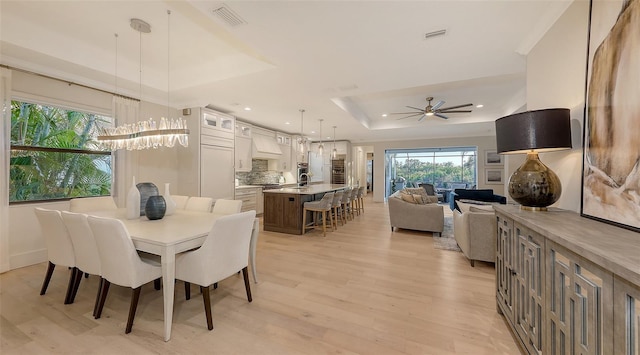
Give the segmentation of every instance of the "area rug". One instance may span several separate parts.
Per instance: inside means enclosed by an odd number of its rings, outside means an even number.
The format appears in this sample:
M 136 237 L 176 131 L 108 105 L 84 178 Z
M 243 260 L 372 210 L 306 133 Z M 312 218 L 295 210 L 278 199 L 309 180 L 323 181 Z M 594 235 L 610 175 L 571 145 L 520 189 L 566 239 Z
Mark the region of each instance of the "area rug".
M 433 245 L 435 249 L 454 251 L 461 252 L 461 250 L 458 246 L 454 238 L 453 231 L 453 223 L 452 216 L 444 216 L 444 228 L 442 233 L 440 237 L 433 237 Z

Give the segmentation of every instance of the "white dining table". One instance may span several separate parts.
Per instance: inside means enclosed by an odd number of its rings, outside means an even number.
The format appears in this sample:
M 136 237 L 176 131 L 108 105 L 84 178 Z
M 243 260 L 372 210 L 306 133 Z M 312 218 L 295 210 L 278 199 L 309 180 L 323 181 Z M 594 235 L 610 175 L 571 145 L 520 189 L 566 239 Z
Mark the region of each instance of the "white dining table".
M 159 220 L 150 220 L 145 217 L 134 219 L 126 219 L 126 209 L 118 209 L 118 210 L 90 212 L 91 215 L 120 219 L 126 227 L 137 250 L 161 256 L 163 291 L 164 315 L 164 341 L 170 340 L 173 313 L 175 282 L 175 264 L 176 254 L 200 247 L 211 229 L 215 220 L 220 217 L 210 213 L 181 210 L 176 210 L 174 214 L 165 217 Z M 254 222 L 249 258 L 252 265 L 252 272 L 257 283 L 255 268 L 255 247 L 260 226 L 257 217 Z

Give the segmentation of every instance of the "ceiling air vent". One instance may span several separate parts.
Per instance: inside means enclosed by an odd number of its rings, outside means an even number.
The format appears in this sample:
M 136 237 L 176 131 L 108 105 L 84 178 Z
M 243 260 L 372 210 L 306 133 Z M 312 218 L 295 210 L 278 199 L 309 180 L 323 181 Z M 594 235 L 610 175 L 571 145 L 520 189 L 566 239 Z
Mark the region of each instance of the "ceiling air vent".
M 445 35 L 447 30 L 446 29 L 442 29 L 437 31 L 427 32 L 424 36 L 424 38 L 427 39 L 438 36 Z
M 239 26 L 247 23 L 243 19 L 238 16 L 235 12 L 225 5 L 220 7 L 213 10 L 212 12 L 229 26 L 234 27 Z

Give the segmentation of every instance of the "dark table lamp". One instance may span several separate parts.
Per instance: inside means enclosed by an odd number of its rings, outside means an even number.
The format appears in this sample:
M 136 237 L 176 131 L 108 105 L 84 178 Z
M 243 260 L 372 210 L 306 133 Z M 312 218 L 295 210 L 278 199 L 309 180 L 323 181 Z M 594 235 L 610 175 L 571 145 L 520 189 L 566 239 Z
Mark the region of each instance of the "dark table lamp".
M 570 109 L 555 108 L 525 112 L 503 117 L 495 121 L 496 127 L 497 153 L 502 154 L 514 154 L 527 153 L 527 159 L 510 177 L 508 185 L 508 191 L 512 199 L 520 204 L 522 209 L 535 210 L 544 210 L 559 199 L 562 189 L 560 181 L 556 174 L 539 160 L 538 153 L 560 150 L 571 149 Z

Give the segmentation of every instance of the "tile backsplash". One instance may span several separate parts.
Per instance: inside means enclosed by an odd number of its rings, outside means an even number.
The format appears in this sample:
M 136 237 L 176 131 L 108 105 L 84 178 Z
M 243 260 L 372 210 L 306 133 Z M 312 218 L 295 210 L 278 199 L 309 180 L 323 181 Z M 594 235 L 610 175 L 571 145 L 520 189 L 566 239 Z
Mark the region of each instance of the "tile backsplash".
M 235 175 L 239 185 L 248 185 L 271 184 L 277 184 L 281 175 L 282 174 L 276 171 L 272 171 L 268 170 L 268 160 L 258 159 L 252 159 L 252 170 L 249 172 L 236 172 Z

